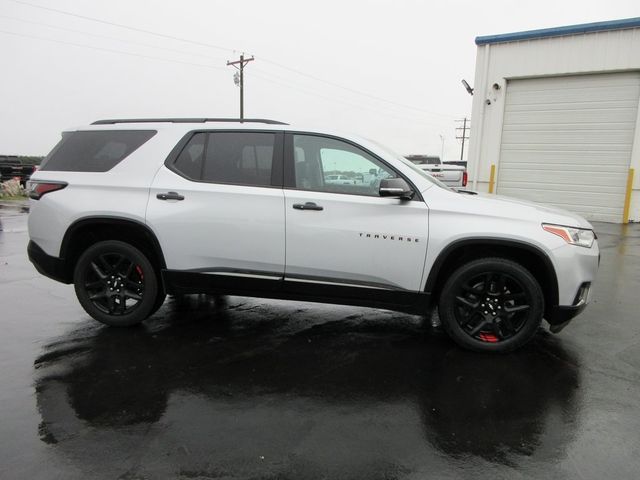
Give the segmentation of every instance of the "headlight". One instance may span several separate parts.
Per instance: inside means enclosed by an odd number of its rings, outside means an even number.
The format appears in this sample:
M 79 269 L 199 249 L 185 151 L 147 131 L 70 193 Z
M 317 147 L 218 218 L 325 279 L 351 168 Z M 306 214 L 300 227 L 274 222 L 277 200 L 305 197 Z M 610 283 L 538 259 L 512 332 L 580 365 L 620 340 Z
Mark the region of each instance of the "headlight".
M 591 248 L 596 237 L 592 229 L 583 229 L 558 225 L 546 224 L 542 224 L 542 228 L 546 231 L 556 235 L 562 238 L 568 243 L 572 245 L 575 245 L 587 248 Z

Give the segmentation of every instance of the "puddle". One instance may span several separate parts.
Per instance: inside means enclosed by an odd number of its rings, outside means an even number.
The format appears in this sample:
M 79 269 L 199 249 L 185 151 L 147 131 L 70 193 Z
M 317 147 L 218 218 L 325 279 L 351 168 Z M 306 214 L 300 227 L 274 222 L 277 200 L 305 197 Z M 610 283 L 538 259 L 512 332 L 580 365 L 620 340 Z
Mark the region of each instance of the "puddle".
M 28 201 L 8 202 L 2 202 L 0 199 L 0 216 L 5 216 L 13 214 L 29 213 L 29 205 Z

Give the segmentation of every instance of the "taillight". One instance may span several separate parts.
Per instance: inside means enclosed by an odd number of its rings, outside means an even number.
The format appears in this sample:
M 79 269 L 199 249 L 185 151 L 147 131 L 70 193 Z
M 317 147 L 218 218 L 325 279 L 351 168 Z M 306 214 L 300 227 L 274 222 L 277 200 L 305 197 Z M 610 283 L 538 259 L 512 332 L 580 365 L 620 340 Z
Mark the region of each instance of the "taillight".
M 63 189 L 68 185 L 66 182 L 41 182 L 31 181 L 31 187 L 29 192 L 29 196 L 31 199 L 38 200 L 44 195 L 48 193 Z
M 467 186 L 468 176 L 466 169 L 463 173 L 462 180 L 462 186 L 465 187 Z

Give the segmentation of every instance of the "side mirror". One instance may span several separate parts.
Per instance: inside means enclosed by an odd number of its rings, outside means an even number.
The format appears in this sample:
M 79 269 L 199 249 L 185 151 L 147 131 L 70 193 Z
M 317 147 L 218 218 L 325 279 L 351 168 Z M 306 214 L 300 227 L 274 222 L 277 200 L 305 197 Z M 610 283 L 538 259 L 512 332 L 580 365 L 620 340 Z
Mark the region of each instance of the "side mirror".
M 380 181 L 379 194 L 382 197 L 398 197 L 404 200 L 410 200 L 414 197 L 414 192 L 406 181 L 401 178 L 385 178 Z

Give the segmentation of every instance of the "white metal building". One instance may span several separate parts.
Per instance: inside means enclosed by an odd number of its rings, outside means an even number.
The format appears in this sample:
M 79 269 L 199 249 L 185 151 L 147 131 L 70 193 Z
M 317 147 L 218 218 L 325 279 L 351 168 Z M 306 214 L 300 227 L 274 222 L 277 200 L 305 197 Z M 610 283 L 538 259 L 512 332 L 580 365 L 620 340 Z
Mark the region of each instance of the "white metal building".
M 490 36 L 476 37 L 477 55 L 468 168 L 472 187 L 480 191 L 490 191 L 491 166 L 495 164 L 494 193 L 555 205 L 578 213 L 589 219 L 620 223 L 623 219 L 626 198 L 630 197 L 629 219 L 640 222 L 640 18 L 629 19 Z M 631 169 L 636 170 L 632 186 L 627 189 Z

